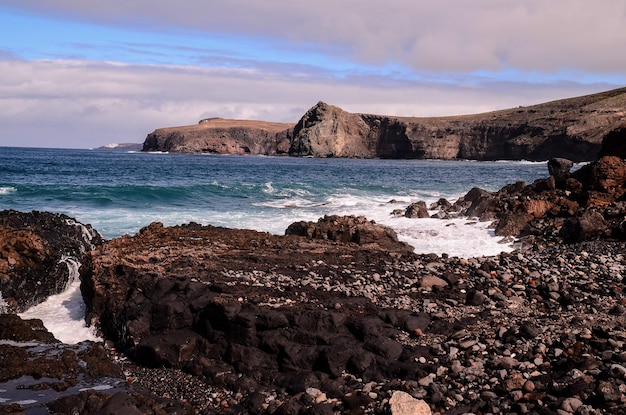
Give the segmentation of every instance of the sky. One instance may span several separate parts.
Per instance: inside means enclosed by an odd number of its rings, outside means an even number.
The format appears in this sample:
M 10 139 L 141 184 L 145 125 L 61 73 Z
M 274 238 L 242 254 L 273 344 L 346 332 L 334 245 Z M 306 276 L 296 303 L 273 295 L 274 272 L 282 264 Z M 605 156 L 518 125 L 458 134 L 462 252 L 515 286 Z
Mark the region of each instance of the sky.
M 81 0 L 1 0 L 0 9 L 0 146 L 92 148 L 112 143 L 140 143 L 156 128 L 195 124 L 202 118 L 215 117 L 295 122 L 319 100 L 341 107 L 347 111 L 402 116 L 436 116 L 478 113 L 594 93 L 626 86 L 626 2 L 622 0 L 375 0 L 317 0 L 313 3 L 294 0 L 109 0 L 100 3 Z

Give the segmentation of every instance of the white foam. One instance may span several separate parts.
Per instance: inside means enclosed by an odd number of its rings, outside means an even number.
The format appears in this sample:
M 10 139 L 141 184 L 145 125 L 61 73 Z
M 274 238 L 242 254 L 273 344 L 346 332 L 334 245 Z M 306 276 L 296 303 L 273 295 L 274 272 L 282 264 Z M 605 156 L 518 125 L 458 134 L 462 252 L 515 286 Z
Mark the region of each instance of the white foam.
M 94 327 L 88 327 L 84 320 L 86 309 L 80 290 L 80 283 L 78 271 L 80 264 L 75 258 L 67 257 L 61 260 L 66 263 L 70 274 L 70 278 L 66 289 L 60 294 L 50 296 L 47 300 L 37 305 L 32 307 L 19 315 L 25 319 L 38 319 L 42 320 L 46 329 L 52 333 L 56 338 L 64 343 L 71 344 L 75 344 L 85 340 L 89 340 L 98 342 L 103 340 L 96 333 Z
M 28 405 L 33 404 L 38 402 L 37 400 L 29 399 L 25 400 L 22 400 L 14 402 L 19 405 Z
M 111 385 L 97 385 L 93 387 L 83 388 L 79 389 L 79 392 L 85 391 L 92 390 L 100 391 L 113 389 L 113 386 Z
M 17 191 L 16 187 L 6 186 L 4 187 L 0 187 L 0 195 L 12 193 Z

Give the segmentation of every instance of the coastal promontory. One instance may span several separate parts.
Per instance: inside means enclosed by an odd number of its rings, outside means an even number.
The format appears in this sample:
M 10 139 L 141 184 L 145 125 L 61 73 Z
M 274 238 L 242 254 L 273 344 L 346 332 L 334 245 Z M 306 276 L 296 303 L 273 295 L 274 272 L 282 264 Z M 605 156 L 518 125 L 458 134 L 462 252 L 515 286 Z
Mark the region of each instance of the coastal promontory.
M 539 104 L 471 115 L 436 117 L 405 117 L 352 113 L 321 101 L 310 109 L 294 124 L 246 120 L 230 120 L 218 118 L 204 119 L 198 125 L 157 129 L 148 135 L 143 146 L 143 151 L 159 151 L 191 153 L 286 155 L 300 157 L 331 157 L 354 158 L 505 160 L 522 159 L 541 161 L 557 157 L 566 158 L 576 162 L 593 160 L 598 156 L 603 136 L 626 121 L 626 87 L 600 93 Z
M 286 154 L 290 147 L 289 132 L 293 124 L 246 120 L 233 120 L 218 118 L 209 118 L 202 120 L 196 125 L 158 129 L 148 135 L 143 145 L 143 151 L 154 151 L 180 153 L 238 154 L 277 155 Z

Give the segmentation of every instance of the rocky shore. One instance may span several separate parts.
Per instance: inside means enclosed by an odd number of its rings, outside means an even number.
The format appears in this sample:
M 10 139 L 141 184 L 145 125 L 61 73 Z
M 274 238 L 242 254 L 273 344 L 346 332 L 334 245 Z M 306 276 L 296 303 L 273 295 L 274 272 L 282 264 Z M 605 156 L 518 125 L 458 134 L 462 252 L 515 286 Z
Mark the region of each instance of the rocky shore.
M 39 259 L 68 248 L 59 235 L 80 228 L 75 254 L 80 256 L 81 289 L 87 308 L 86 321 L 99 328 L 105 342 L 63 345 L 36 320 L 23 320 L 13 314 L 0 314 L 0 413 L 155 414 L 546 414 L 626 414 L 625 196 L 626 188 L 622 127 L 606 138 L 601 158 L 573 173 L 568 160 L 551 160 L 549 178 L 530 184 L 513 184 L 496 193 L 473 189 L 458 202 L 441 201 L 432 207 L 441 218 L 456 213 L 494 221 L 497 231 L 521 239 L 518 251 L 488 257 L 464 258 L 415 253 L 390 230 L 361 217 L 326 216 L 318 221 L 293 223 L 283 235 L 191 224 L 169 227 L 154 222 L 134 235 L 103 241 L 89 228 L 55 214 L 4 212 L 0 240 L 3 287 L 35 285 L 49 277 L 43 272 L 25 281 Z M 417 217 L 431 214 L 423 203 L 397 213 Z M 5 312 L 18 310 L 22 301 L 15 294 Z M 43 223 L 57 223 L 56 231 L 39 225 Z

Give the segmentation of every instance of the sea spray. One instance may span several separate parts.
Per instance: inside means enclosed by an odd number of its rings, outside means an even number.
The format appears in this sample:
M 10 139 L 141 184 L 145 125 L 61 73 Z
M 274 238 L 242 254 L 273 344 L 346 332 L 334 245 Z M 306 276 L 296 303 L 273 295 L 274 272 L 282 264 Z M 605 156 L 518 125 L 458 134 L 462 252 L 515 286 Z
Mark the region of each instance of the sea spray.
M 75 344 L 85 340 L 98 341 L 102 340 L 96 333 L 94 327 L 88 327 L 85 321 L 85 315 L 86 307 L 80 289 L 80 280 L 79 269 L 81 264 L 75 257 L 65 256 L 59 261 L 67 265 L 69 273 L 69 278 L 65 288 L 61 293 L 51 296 L 45 301 L 28 309 L 19 315 L 25 319 L 39 319 L 43 321 L 45 327 L 59 340 L 68 344 Z

